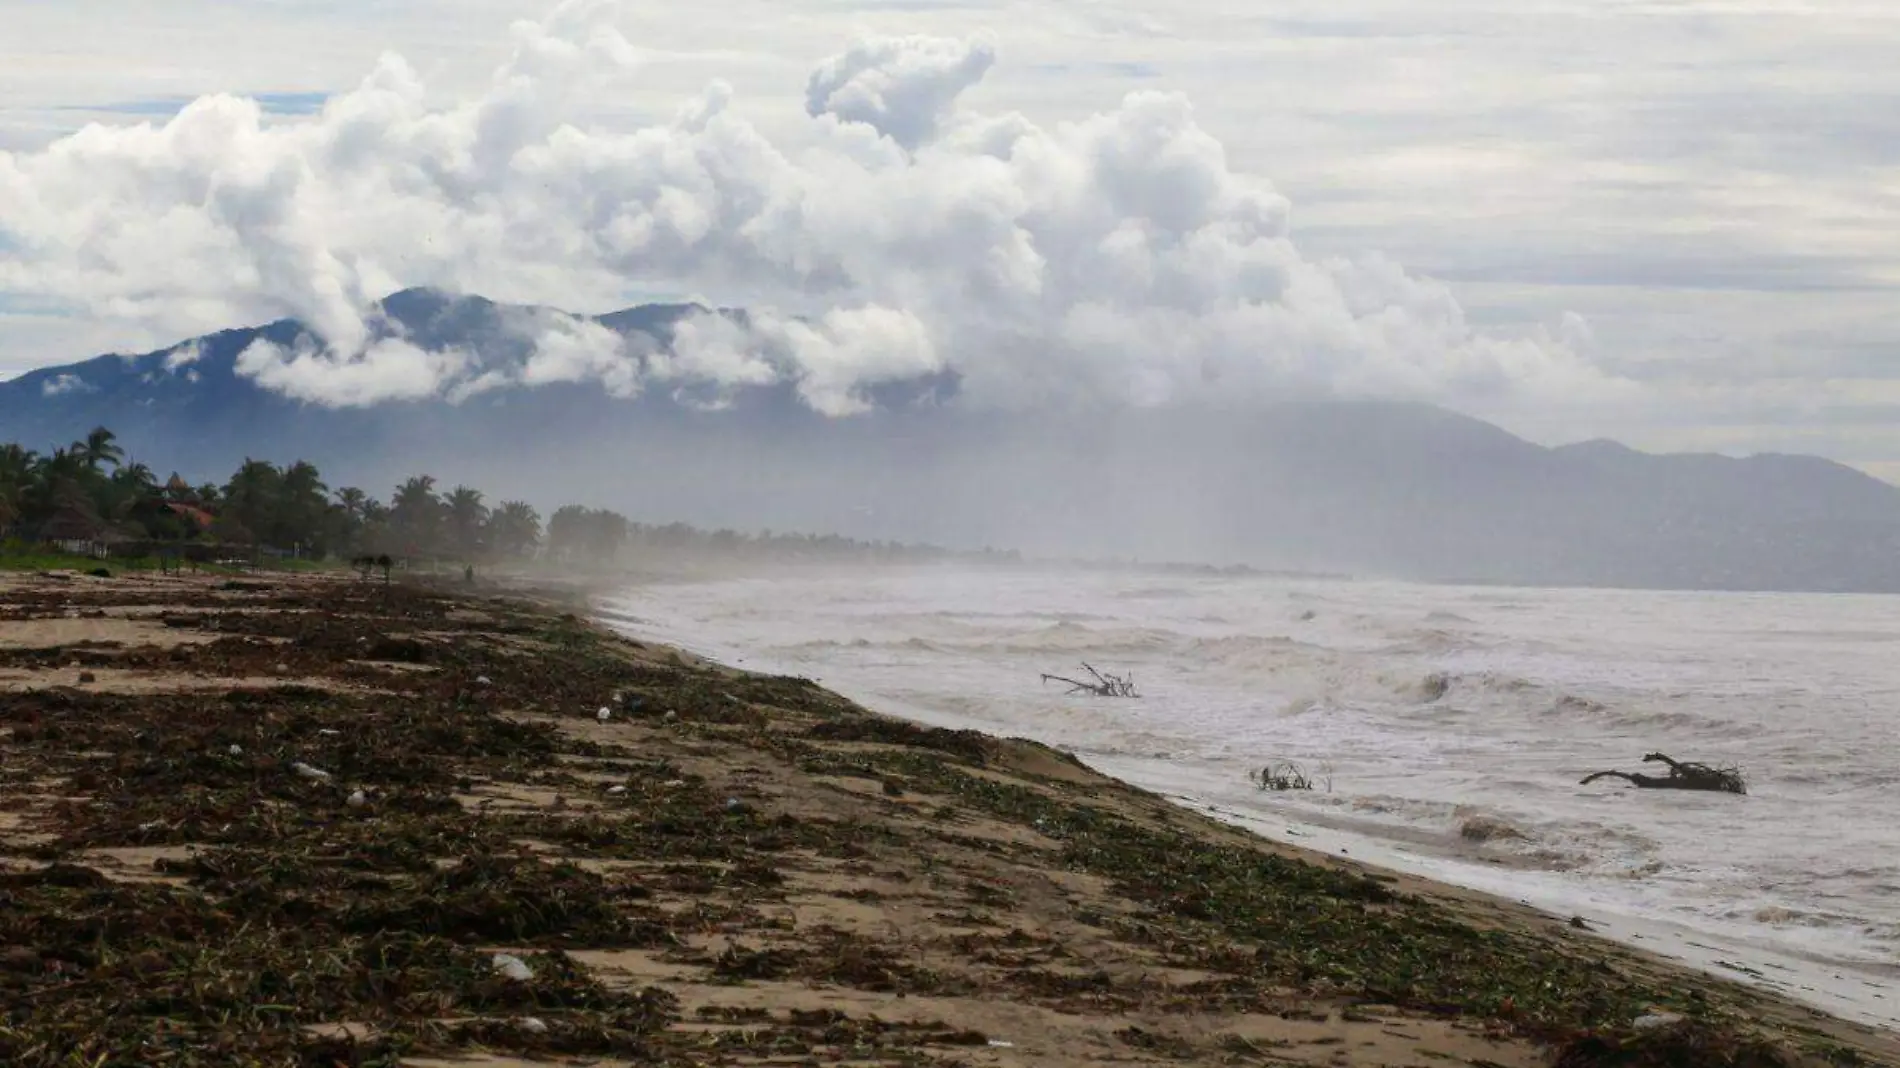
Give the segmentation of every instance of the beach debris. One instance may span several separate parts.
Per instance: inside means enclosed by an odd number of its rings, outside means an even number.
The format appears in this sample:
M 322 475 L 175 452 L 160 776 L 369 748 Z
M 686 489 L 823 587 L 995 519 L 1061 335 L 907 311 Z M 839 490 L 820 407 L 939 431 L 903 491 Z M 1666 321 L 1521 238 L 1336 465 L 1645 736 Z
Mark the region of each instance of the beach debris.
M 237 744 L 231 744 L 228 748 L 229 755 L 233 757 L 241 757 L 244 753 L 242 746 Z
M 476 677 L 475 684 L 482 686 L 488 686 L 492 685 L 492 681 L 487 675 L 481 675 Z
M 626 785 L 616 785 L 608 788 L 607 793 L 614 796 L 623 795 L 628 791 Z
M 1138 697 L 1131 675 L 1119 676 L 1100 672 L 1084 661 L 1081 666 L 1091 675 L 1094 681 L 1083 681 L 1068 677 L 1044 673 L 1041 678 L 1045 684 L 1052 681 L 1063 683 L 1071 687 L 1069 694 L 1088 694 L 1099 697 L 1118 698 L 1134 698 Z
M 597 720 L 603 724 L 609 722 L 611 718 L 611 712 L 610 708 L 606 706 L 601 706 L 597 712 Z
M 668 710 L 664 713 L 663 720 L 669 722 L 677 721 L 678 716 L 677 712 L 673 710 Z
M 302 762 L 296 762 L 291 766 L 297 774 L 309 780 L 318 782 L 329 781 L 332 777 L 331 773 Z
M 1474 816 L 1463 823 L 1459 829 L 1460 837 L 1467 841 L 1482 843 L 1501 840 L 1522 840 L 1527 837 L 1521 830 L 1503 819 L 1486 816 Z
M 545 1034 L 549 1029 L 548 1024 L 540 1018 L 534 1017 L 522 1017 L 518 1022 L 521 1029 L 533 1034 Z
M 1658 776 L 1609 770 L 1596 772 L 1585 777 L 1579 784 L 1587 785 L 1603 778 L 1622 778 L 1637 788 L 1694 790 L 1746 794 L 1746 786 L 1740 769 L 1734 766 L 1716 767 L 1701 763 L 1677 761 L 1661 752 L 1651 752 L 1642 759 L 1647 763 L 1663 763 L 1669 767 L 1669 775 Z
M 1671 1026 L 1681 1023 L 1686 1018 L 1679 1013 L 1662 1012 L 1647 1014 L 1636 1018 L 1631 1025 L 1632 1029 L 1640 1032 L 1654 1030 Z
M 1314 784 L 1299 765 L 1291 762 L 1279 762 L 1249 772 L 1249 779 L 1261 790 L 1281 791 L 1298 790 L 1313 790 Z
M 341 733 L 338 729 L 318 729 L 318 735 L 322 737 L 332 737 L 339 736 Z
M 494 969 L 508 979 L 520 982 L 530 981 L 533 977 L 533 970 L 520 958 L 508 953 L 496 953 L 491 961 Z
M 346 800 L 346 804 L 351 807 L 364 807 L 368 801 L 367 796 L 363 790 L 357 789 L 350 794 Z

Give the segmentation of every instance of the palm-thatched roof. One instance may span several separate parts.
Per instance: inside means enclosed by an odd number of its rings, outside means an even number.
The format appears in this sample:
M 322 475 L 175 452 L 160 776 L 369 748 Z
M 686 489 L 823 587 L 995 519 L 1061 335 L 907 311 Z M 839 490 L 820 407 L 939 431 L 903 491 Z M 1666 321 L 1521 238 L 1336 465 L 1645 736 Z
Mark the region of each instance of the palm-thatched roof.
M 87 502 L 68 500 L 61 503 L 41 526 L 39 535 L 42 540 L 58 541 L 97 540 L 107 533 L 108 527 Z

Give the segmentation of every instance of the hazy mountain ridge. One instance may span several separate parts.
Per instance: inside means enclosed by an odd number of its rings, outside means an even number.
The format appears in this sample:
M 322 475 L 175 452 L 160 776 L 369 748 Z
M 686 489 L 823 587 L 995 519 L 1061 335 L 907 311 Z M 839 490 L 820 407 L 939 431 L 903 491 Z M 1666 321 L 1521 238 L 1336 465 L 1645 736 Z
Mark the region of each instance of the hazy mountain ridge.
M 0 438 L 43 448 L 69 441 L 99 423 L 115 429 L 130 452 L 210 476 L 247 457 L 315 460 L 334 483 L 381 487 L 420 469 L 536 500 L 554 485 L 641 518 L 1020 549 L 1307 567 L 1492 582 L 1722 588 L 1900 591 L 1900 489 L 1821 457 L 1649 455 L 1604 440 L 1545 449 L 1478 420 L 1421 404 L 1292 401 L 1257 409 L 1012 415 L 917 400 L 954 396 L 956 381 L 940 378 L 880 388 L 868 414 L 833 420 L 803 407 L 788 384 L 733 393 L 723 410 L 707 411 L 663 389 L 617 399 L 592 382 L 503 387 L 455 404 L 433 399 L 338 410 L 290 400 L 236 373 L 237 356 L 258 339 L 291 347 L 305 329 L 283 321 L 215 334 L 143 356 L 108 356 L 0 382 Z M 523 358 L 529 343 L 503 326 L 521 308 L 413 289 L 384 302 L 388 325 L 423 347 L 463 346 L 500 365 Z M 646 334 L 662 351 L 691 305 L 644 305 L 593 319 L 622 335 Z

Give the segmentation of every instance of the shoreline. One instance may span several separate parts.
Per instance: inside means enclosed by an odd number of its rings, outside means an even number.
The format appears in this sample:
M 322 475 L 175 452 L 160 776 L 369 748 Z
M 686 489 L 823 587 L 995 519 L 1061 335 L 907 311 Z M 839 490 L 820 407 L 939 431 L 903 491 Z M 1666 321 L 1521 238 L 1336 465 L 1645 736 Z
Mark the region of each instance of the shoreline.
M 1900 1039 L 1888 1006 L 1853 1000 L 1858 992 L 1838 987 L 1808 998 L 1794 984 L 1803 978 L 1818 982 L 1836 963 L 1728 938 L 1728 949 L 1756 956 L 1763 967 L 1785 971 L 1791 961 L 1813 966 L 1811 973 L 1782 980 L 1747 965 L 1737 967 L 1723 947 L 1697 942 L 1698 938 L 1722 938 L 1689 925 L 1619 910 L 1592 910 L 1598 913 L 1587 920 L 1589 935 L 1651 960 L 1793 1003 L 1801 1011 L 1835 1018 L 1868 1034 Z M 1544 904 L 1510 894 L 1507 890 L 1462 882 L 1405 862 L 1402 851 L 1372 835 L 1320 823 L 1310 825 L 1308 833 L 1315 831 L 1363 849 L 1347 861 L 1354 868 L 1386 876 L 1400 876 L 1430 892 L 1456 899 L 1472 894 L 1499 907 L 1523 909 L 1553 924 L 1568 923 L 1565 915 Z M 1072 754 L 1063 749 L 1064 754 L 1080 760 L 1091 772 L 1247 834 L 1317 864 L 1339 861 L 1331 850 L 1271 832 L 1268 823 L 1298 823 L 1300 819 L 1224 810 L 1217 804 L 1141 780 L 1139 776 L 1089 764 L 1087 754 Z M 771 673 L 775 668 L 751 666 L 731 652 L 710 655 L 676 639 L 644 629 L 634 617 L 603 610 L 598 598 L 591 608 L 598 623 L 614 633 L 663 643 L 734 671 Z M 936 729 L 984 731 L 983 725 L 955 721 L 955 717 L 919 712 L 915 716 L 882 708 L 877 701 L 859 694 L 850 698 L 873 714 Z M 1425 859 L 1477 865 L 1477 854 L 1439 856 L 1425 852 Z M 1843 1006 L 1863 1015 L 1841 1015 Z M 1883 989 L 1865 981 L 1861 984 L 1876 992 Z M 1844 985 L 1852 980 L 1835 976 Z
M 1752 987 L 1852 1023 L 1887 1033 L 1898 1033 L 1893 1016 L 1900 1007 L 1873 999 L 1884 989 L 1865 979 L 1831 974 L 1844 965 L 1823 958 L 1810 957 L 1669 920 L 1602 905 L 1587 910 L 1590 931 L 1614 943 L 1696 971 L 1711 978 Z M 1368 868 L 1532 909 L 1556 923 L 1569 918 L 1555 899 L 1534 893 L 1523 897 L 1502 885 L 1478 885 L 1434 869 L 1438 862 L 1471 867 L 1477 874 L 1496 874 L 1507 885 L 1514 870 L 1480 868 L 1476 855 L 1420 853 L 1423 862 L 1405 857 L 1403 848 L 1370 834 L 1310 821 L 1310 815 L 1284 816 L 1262 812 L 1233 811 L 1169 785 L 1144 780 L 1140 773 L 1092 764 L 1087 753 L 1077 755 L 1092 771 L 1283 847 L 1328 860 L 1343 843 L 1356 851 L 1347 854 Z M 877 701 L 858 695 L 851 698 L 875 714 L 938 728 L 983 730 L 982 725 L 956 722 L 949 716 L 912 716 L 882 708 Z M 676 644 L 687 652 L 740 672 L 760 669 Z M 665 643 L 665 637 L 617 628 L 610 612 L 596 616 L 607 629 Z M 1293 836 L 1275 832 L 1273 826 L 1297 824 L 1305 829 Z M 1738 967 L 1731 957 L 1745 954 L 1748 958 Z M 1803 997 L 1802 983 L 1817 984 Z M 1333 839 L 1327 848 L 1320 848 L 1319 838 Z
M 1804 955 L 1780 946 L 1752 941 L 1735 932 L 1705 930 L 1690 923 L 1631 910 L 1619 903 L 1580 904 L 1574 895 L 1568 897 L 1527 886 L 1522 877 L 1552 874 L 1535 869 L 1481 866 L 1479 861 L 1450 854 L 1412 853 L 1378 839 L 1318 823 L 1299 825 L 1298 836 L 1312 839 L 1304 846 L 1275 832 L 1272 825 L 1294 823 L 1257 814 L 1234 812 L 1185 795 L 1168 794 L 1171 800 L 1269 839 L 1324 852 L 1320 841 L 1347 842 L 1370 865 L 1508 900 L 1551 916 L 1583 915 L 1593 933 L 1616 943 L 1723 980 L 1759 989 L 1843 1020 L 1884 1032 L 1896 1032 L 1895 1014 L 1900 1006 L 1885 998 L 1894 987 L 1876 982 L 1866 964 L 1840 962 L 1817 954 Z M 1446 867 L 1466 869 L 1447 873 Z
M 0 577 L 0 946 L 0 1060 L 30 1068 L 85 1057 L 115 1063 L 471 1064 L 755 1064 L 780 1058 L 901 1065 L 1274 1064 L 1797 1065 L 1900 1063 L 1900 1039 L 1571 930 L 1548 915 L 1469 891 L 1289 847 L 1207 818 L 1031 742 L 920 726 L 870 711 L 807 681 L 753 674 L 615 635 L 567 593 L 300 577 Z
M 1089 749 L 1099 732 L 1078 728 L 1070 716 L 1090 718 L 1092 713 L 1018 700 L 1006 673 L 997 686 L 981 673 L 986 655 L 945 640 L 953 655 L 910 655 L 898 639 L 914 633 L 934 641 L 934 630 L 902 631 L 870 659 L 829 653 L 849 645 L 853 615 L 818 612 L 812 623 L 819 654 L 802 655 L 795 616 L 768 606 L 748 615 L 746 596 L 673 601 L 663 596 L 650 607 L 654 618 L 643 618 L 637 594 L 607 594 L 608 622 L 658 641 L 681 641 L 749 669 L 809 672 L 880 712 L 935 726 L 1023 734 L 1074 753 L 1098 770 L 1289 846 L 1311 848 L 1320 841 L 1387 868 L 1533 905 L 1561 918 L 1581 913 L 1597 929 L 1632 947 L 1658 953 L 1723 978 L 1760 986 L 1813 1007 L 1888 1031 L 1900 1026 L 1900 1002 L 1894 1001 L 1892 965 L 1833 930 L 1834 942 L 1805 940 L 1801 933 L 1730 921 L 1695 910 L 1677 917 L 1662 906 L 1682 903 L 1675 898 L 1635 892 L 1615 877 L 1558 873 L 1499 850 L 1474 847 L 1442 829 L 1351 818 L 1349 809 L 1319 810 L 1272 795 L 1253 803 L 1253 790 L 1232 787 L 1234 769 L 1223 766 L 1212 780 L 1207 766 L 1139 755 L 1126 749 Z M 790 651 L 759 658 L 733 644 L 748 639 Z M 913 690 L 906 671 L 943 672 L 920 677 Z M 1222 739 L 1194 736 L 1209 747 Z M 982 640 L 1003 642 L 988 631 Z M 1112 626 L 1136 626 L 1117 618 Z

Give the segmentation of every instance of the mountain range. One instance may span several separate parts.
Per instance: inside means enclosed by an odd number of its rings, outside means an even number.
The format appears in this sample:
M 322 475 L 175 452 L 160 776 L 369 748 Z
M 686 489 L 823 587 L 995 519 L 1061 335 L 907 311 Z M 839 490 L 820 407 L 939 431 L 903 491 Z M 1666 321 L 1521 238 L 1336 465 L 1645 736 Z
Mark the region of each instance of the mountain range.
M 334 409 L 269 391 L 238 371 L 238 355 L 259 339 L 290 347 L 310 332 L 294 319 L 216 333 L 145 355 L 110 355 L 0 381 L 0 439 L 48 449 L 103 424 L 162 475 L 176 468 L 192 481 L 221 478 L 245 458 L 315 461 L 330 481 L 380 492 L 418 471 L 545 505 L 580 499 L 643 519 L 1015 548 L 1037 554 L 1138 557 L 1337 570 L 1424 580 L 1699 589 L 1900 592 L 1900 489 L 1825 458 L 1789 455 L 1645 454 L 1606 440 L 1547 449 L 1474 418 L 1418 403 L 1302 400 L 1225 411 L 1172 409 L 1014 413 L 955 405 L 955 378 L 940 376 L 878 389 L 871 412 L 836 419 L 810 411 L 787 385 L 749 388 L 713 410 L 661 389 L 618 398 L 591 381 L 507 386 L 454 403 L 439 398 Z M 425 348 L 459 347 L 493 363 L 521 359 L 524 343 L 504 323 L 522 309 L 428 290 L 403 290 L 382 303 L 386 328 Z M 664 352 L 689 305 L 644 305 L 596 318 L 598 324 Z

